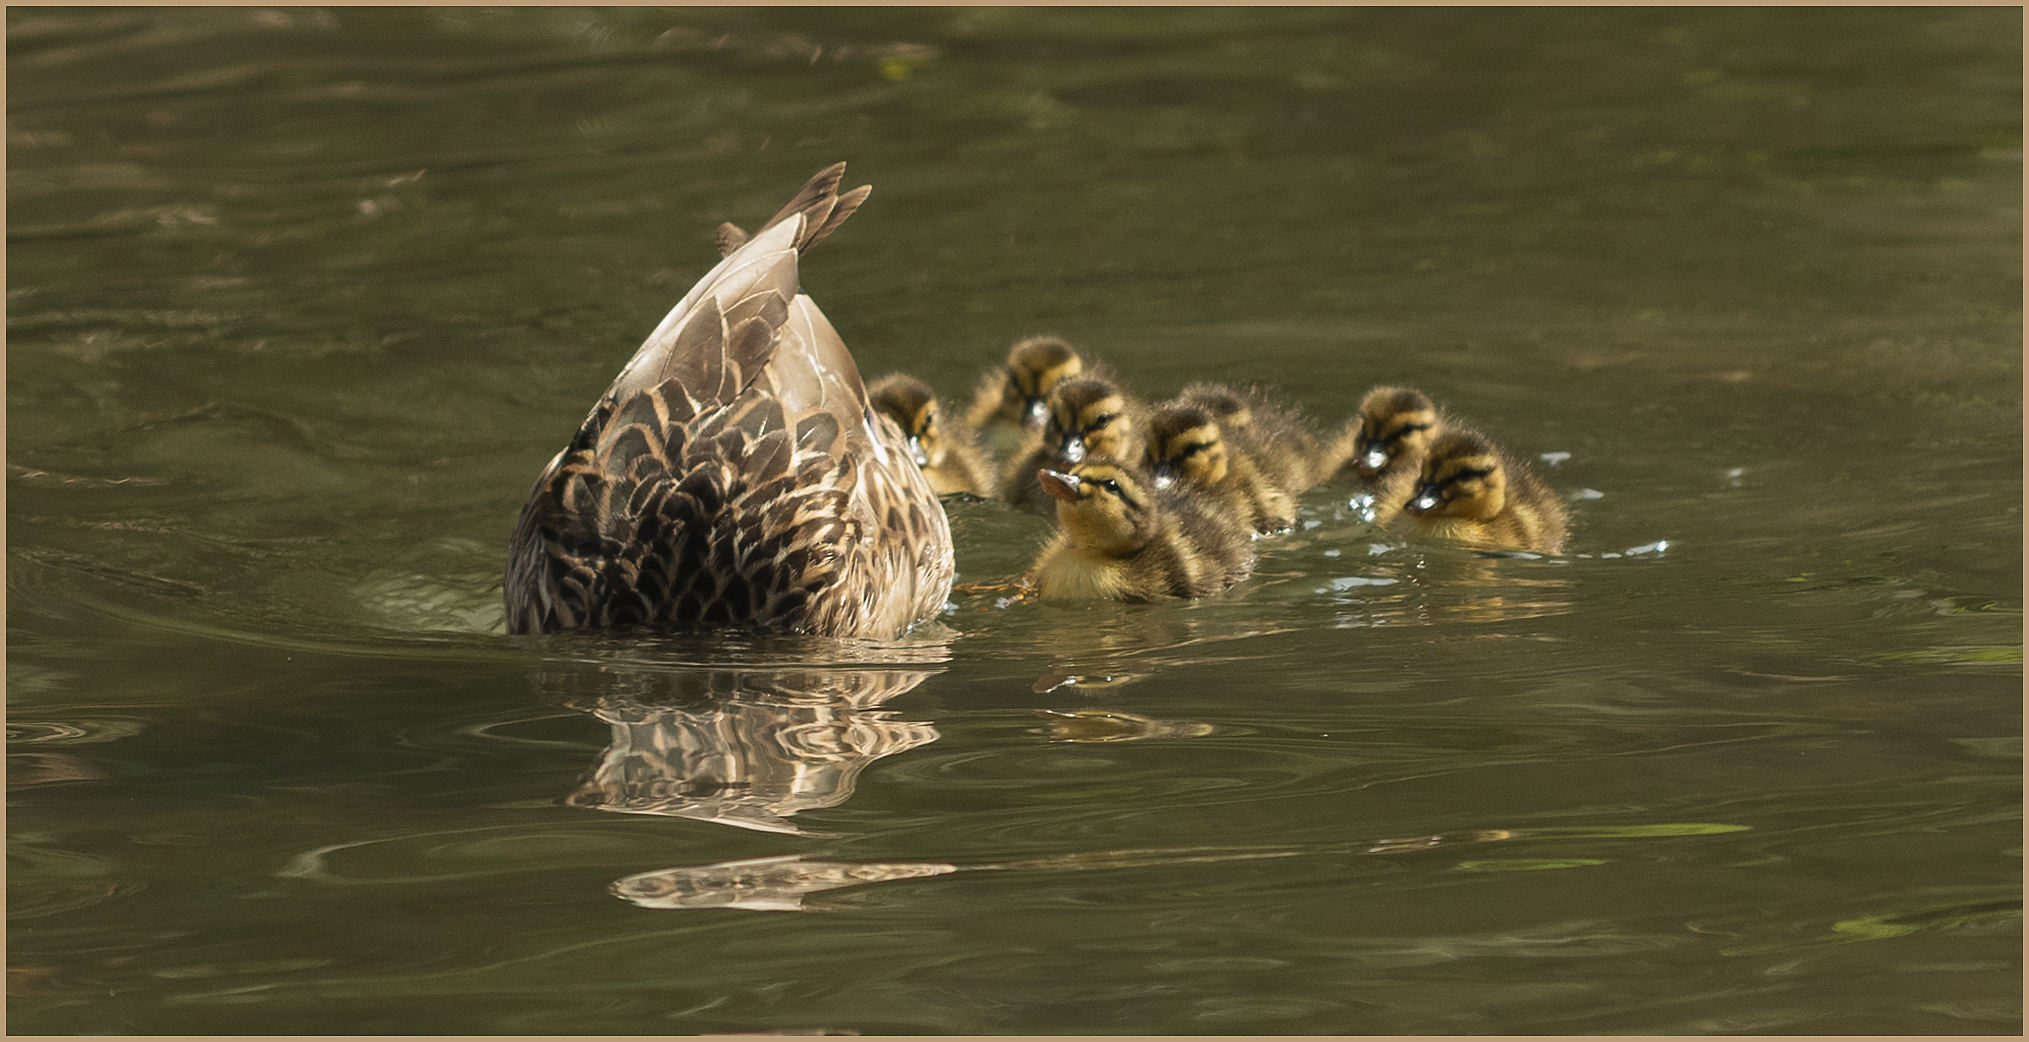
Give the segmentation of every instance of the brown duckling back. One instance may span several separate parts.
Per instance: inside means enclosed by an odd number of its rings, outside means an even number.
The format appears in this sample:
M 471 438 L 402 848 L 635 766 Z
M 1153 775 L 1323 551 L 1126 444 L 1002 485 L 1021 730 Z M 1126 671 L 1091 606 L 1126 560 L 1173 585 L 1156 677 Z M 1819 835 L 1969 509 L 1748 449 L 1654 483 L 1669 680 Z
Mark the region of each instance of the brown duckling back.
M 939 496 L 962 492 L 984 497 L 992 497 L 996 488 L 995 471 L 963 421 L 944 415 L 933 389 L 925 382 L 909 374 L 893 373 L 868 386 L 869 400 L 875 410 L 893 419 L 901 427 L 916 461 Z
M 1145 472 L 1111 459 L 1092 458 L 1064 470 L 1045 469 L 1039 483 L 1058 503 L 1059 532 L 1041 553 L 1031 574 L 1043 599 L 1103 599 L 1135 601 L 1204 596 L 1227 588 L 1251 574 L 1255 558 L 1250 532 L 1225 513 L 1208 509 L 1195 497 L 1155 488 Z
M 1567 514 L 1561 501 L 1527 464 L 1500 449 L 1484 433 L 1454 426 L 1432 441 L 1413 494 L 1402 509 L 1417 534 L 1487 549 L 1510 549 L 1554 554 L 1561 551 L 1567 530 Z

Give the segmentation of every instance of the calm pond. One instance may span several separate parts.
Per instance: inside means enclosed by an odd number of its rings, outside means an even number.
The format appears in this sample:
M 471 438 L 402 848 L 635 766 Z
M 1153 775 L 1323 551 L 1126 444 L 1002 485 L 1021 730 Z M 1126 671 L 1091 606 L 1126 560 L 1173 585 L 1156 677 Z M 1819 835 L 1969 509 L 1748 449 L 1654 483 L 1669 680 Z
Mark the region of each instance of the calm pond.
M 17 1033 L 2017 1033 L 2022 1030 L 2022 13 L 2020 9 L 8 9 L 8 1026 Z M 1197 378 L 1261 383 L 1336 425 L 1371 385 L 1411 383 L 1531 459 L 1573 506 L 1573 538 L 1557 558 L 1485 558 L 1372 530 L 1329 484 L 1303 497 L 1299 531 L 1266 540 L 1255 578 L 1195 604 L 1051 606 L 960 592 L 941 619 L 892 644 L 504 635 L 499 584 L 510 526 L 534 478 L 660 316 L 715 262 L 714 226 L 762 221 L 816 169 L 842 159 L 872 198 L 802 269 L 868 376 L 907 369 L 959 399 L 1016 338 L 1061 333 L 1155 397 Z M 1044 519 L 978 500 L 949 503 L 961 583 L 1017 575 L 1050 531 Z

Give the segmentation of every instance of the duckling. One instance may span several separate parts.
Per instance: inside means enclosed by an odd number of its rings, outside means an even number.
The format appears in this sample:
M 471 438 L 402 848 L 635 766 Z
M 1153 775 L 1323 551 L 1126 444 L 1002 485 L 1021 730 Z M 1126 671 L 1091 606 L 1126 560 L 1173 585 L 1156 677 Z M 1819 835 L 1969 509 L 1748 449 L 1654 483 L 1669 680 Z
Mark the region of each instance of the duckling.
M 1250 462 L 1262 481 L 1290 498 L 1287 512 L 1276 515 L 1294 521 L 1294 498 L 1338 471 L 1350 449 L 1321 437 L 1295 406 L 1276 401 L 1259 388 L 1238 388 L 1212 383 L 1198 383 L 1186 386 L 1173 401 L 1204 407 L 1217 420 L 1231 448 Z
M 1010 348 L 1005 364 L 983 373 L 965 417 L 966 424 L 1007 452 L 1023 447 L 1040 433 L 1048 419 L 1047 396 L 1058 383 L 1084 375 L 1107 377 L 1104 367 L 1089 364 L 1068 341 L 1056 336 L 1036 336 L 1019 341 Z
M 647 623 L 683 628 L 745 627 L 828 636 L 891 638 L 942 609 L 952 584 L 953 552 L 947 517 L 897 425 L 873 411 L 849 349 L 798 281 L 799 259 L 855 212 L 871 187 L 838 194 L 843 163 L 822 170 L 752 236 L 721 230 L 728 254 L 666 316 L 598 401 L 576 435 L 540 475 L 514 527 L 504 585 L 507 627 L 513 634 Z
M 1385 386 L 1373 388 L 1363 397 L 1358 412 L 1341 437 L 1346 469 L 1352 471 L 1365 494 L 1366 521 L 1382 526 L 1393 520 L 1414 492 L 1431 442 L 1444 430 L 1444 420 L 1434 402 L 1423 392 L 1410 388 Z
M 1553 554 L 1562 550 L 1567 525 L 1564 505 L 1528 466 L 1501 450 L 1484 433 L 1454 426 L 1431 442 L 1413 495 L 1402 508 L 1413 520 L 1417 534 L 1487 549 L 1508 549 Z
M 1250 455 L 1231 446 L 1221 423 L 1203 406 L 1172 401 L 1155 408 L 1149 415 L 1145 460 L 1156 488 L 1186 487 L 1211 498 L 1219 507 L 1246 521 L 1258 533 L 1282 532 L 1294 526 L 1295 498 L 1265 478 Z
M 911 375 L 896 373 L 879 380 L 867 390 L 873 408 L 897 422 L 906 437 L 908 446 L 935 491 L 941 496 L 961 492 L 983 497 L 992 497 L 997 487 L 995 471 L 975 440 L 974 432 L 957 419 L 944 417 L 934 392 L 927 383 Z
M 1140 460 L 1145 436 L 1144 406 L 1107 379 L 1082 377 L 1057 383 L 1047 398 L 1047 419 L 1041 438 L 1006 468 L 1001 484 L 1003 498 L 1012 504 L 1046 512 L 1053 508 L 1052 500 L 1039 483 L 1037 472 L 1044 467 L 1070 468 L 1089 456 L 1105 456 L 1118 460 Z
M 1112 459 L 1092 457 L 1065 470 L 1043 469 L 1038 480 L 1056 501 L 1060 529 L 1039 556 L 1031 571 L 1037 595 L 1044 599 L 1104 599 L 1139 602 L 1168 598 L 1200 597 L 1226 589 L 1251 574 L 1255 558 L 1250 532 L 1230 514 L 1209 508 L 1196 497 L 1153 488 L 1146 475 Z

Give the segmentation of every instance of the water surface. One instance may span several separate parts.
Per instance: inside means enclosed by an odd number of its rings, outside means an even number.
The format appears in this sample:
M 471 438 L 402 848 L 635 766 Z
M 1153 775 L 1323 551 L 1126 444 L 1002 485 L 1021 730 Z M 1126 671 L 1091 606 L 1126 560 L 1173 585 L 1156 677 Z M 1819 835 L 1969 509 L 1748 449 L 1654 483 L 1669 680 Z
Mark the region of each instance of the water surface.
M 12 10 L 8 13 L 9 1018 L 23 1032 L 2014 1033 L 2021 1031 L 2021 15 L 2018 9 L 1410 10 Z M 1157 396 L 1198 378 L 1263 382 L 1332 424 L 1373 384 L 1411 382 L 1529 456 L 1575 504 L 1567 555 L 1489 560 L 1372 531 L 1331 487 L 1304 498 L 1301 531 L 1267 542 L 1258 576 L 1219 598 L 1153 607 L 1011 604 L 978 592 L 896 645 L 501 634 L 498 573 L 521 497 L 643 335 L 713 261 L 712 228 L 763 219 L 815 169 L 842 158 L 873 198 L 804 264 L 804 280 L 871 375 L 906 367 L 956 396 L 1018 336 L 1060 332 Z M 961 581 L 994 582 L 1022 570 L 1048 526 L 990 503 L 952 503 Z

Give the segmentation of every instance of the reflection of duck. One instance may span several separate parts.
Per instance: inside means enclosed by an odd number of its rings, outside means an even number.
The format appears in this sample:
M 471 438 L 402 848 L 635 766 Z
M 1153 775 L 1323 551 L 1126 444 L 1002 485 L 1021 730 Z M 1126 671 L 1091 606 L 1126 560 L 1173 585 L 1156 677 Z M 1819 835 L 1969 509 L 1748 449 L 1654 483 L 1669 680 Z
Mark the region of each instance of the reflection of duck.
M 1036 336 L 1018 342 L 1010 348 L 1005 364 L 989 371 L 982 377 L 964 421 L 972 429 L 995 440 L 1007 439 L 1024 443 L 1041 430 L 1047 418 L 1046 397 L 1058 383 L 1087 373 L 1086 362 L 1069 342 L 1054 336 Z
M 932 862 L 852 863 L 806 861 L 802 855 L 792 854 L 697 866 L 672 868 L 635 874 L 615 881 L 609 889 L 615 895 L 643 908 L 668 909 L 697 908 L 735 908 L 764 911 L 800 911 L 804 894 L 875 882 L 929 877 L 959 871 L 956 865 Z
M 1250 533 L 1238 519 L 1207 506 L 1194 496 L 1157 490 L 1142 477 L 1117 462 L 1090 458 L 1066 471 L 1046 470 L 1040 475 L 1043 488 L 1058 501 L 1059 532 L 1031 569 L 1039 596 L 1045 599 L 1099 599 L 1147 601 L 1171 597 L 1199 597 L 1222 590 L 1249 576 L 1255 559 Z
M 852 796 L 859 773 L 872 761 L 937 740 L 932 724 L 897 720 L 879 704 L 913 689 L 932 673 L 924 670 L 845 669 L 820 671 L 715 671 L 675 675 L 670 682 L 639 694 L 606 693 L 588 701 L 571 699 L 573 706 L 610 724 L 613 735 L 598 765 L 566 800 L 567 805 L 624 813 L 690 818 L 764 831 L 798 833 L 787 817 L 801 811 L 836 806 Z
M 1561 550 L 1566 530 L 1566 514 L 1561 502 L 1532 470 L 1501 450 L 1485 434 L 1453 426 L 1432 441 L 1413 495 L 1403 508 L 1420 535 L 1487 549 L 1511 549 L 1555 554 Z
M 514 529 L 505 584 L 508 629 L 515 633 L 646 623 L 687 627 L 746 626 L 836 636 L 891 637 L 941 608 L 950 588 L 953 565 L 947 518 L 897 428 L 871 412 L 852 354 L 812 300 L 799 291 L 798 258 L 837 228 L 865 198 L 868 187 L 837 195 L 843 163 L 820 172 L 750 240 L 736 229 L 721 229 L 727 256 L 669 313 L 597 403 L 577 435 L 540 477 Z
M 1142 456 L 1145 425 L 1143 406 L 1107 379 L 1082 377 L 1059 383 L 1048 396 L 1047 419 L 1041 441 L 1009 465 L 1002 479 L 1003 498 L 1012 503 L 1048 512 L 1054 507 L 1050 496 L 1038 483 L 1036 475 L 1043 467 L 1070 468 L 1089 457 L 1105 456 L 1115 460 L 1137 460 Z
M 1420 390 L 1388 386 L 1373 388 L 1361 401 L 1346 466 L 1356 475 L 1369 498 L 1368 522 L 1384 525 L 1397 515 L 1413 493 L 1430 443 L 1443 429 L 1443 420 L 1434 402 Z
M 908 445 L 934 491 L 941 495 L 963 492 L 984 497 L 992 496 L 996 487 L 992 467 L 980 449 L 971 430 L 961 420 L 944 415 L 932 387 L 917 377 L 898 373 L 880 379 L 867 390 L 873 409 L 894 420 L 907 438 Z
M 1053 742 L 1099 743 L 1174 737 L 1196 737 L 1211 734 L 1214 728 L 1210 725 L 1194 721 L 1168 721 L 1116 710 L 1070 710 L 1034 709 L 1033 714 L 1047 722 L 1045 730 Z

